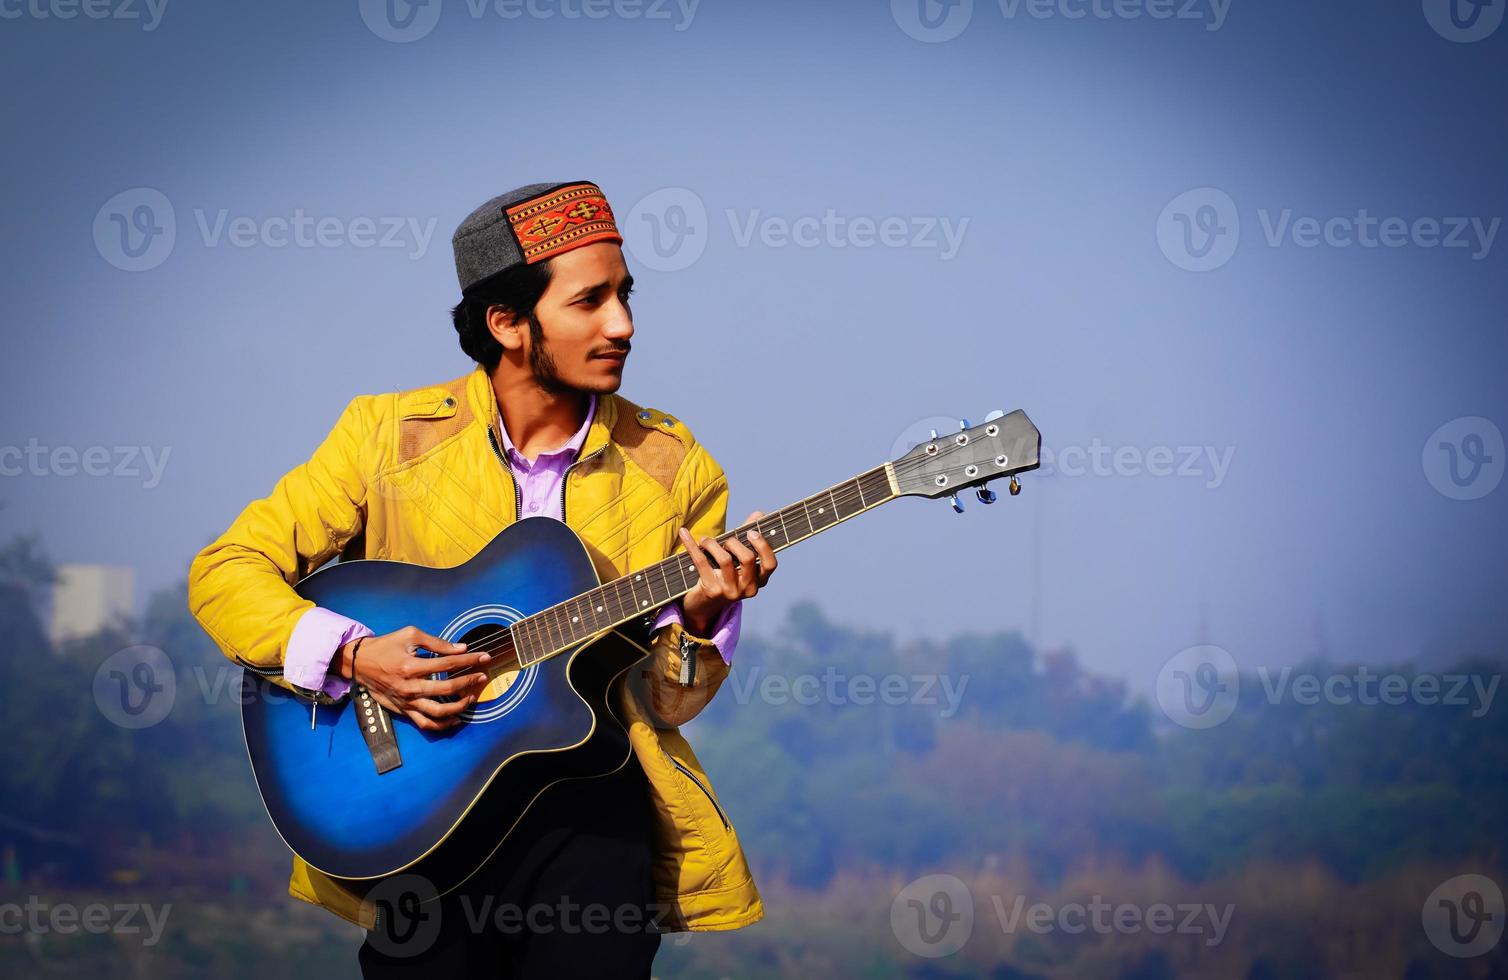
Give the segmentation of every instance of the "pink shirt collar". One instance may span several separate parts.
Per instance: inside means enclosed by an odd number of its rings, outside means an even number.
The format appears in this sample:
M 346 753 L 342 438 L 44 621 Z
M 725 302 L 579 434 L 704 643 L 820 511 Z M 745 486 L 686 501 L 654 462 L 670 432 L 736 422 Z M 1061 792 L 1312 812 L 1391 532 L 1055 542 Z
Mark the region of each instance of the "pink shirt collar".
M 556 449 L 540 453 L 536 462 L 547 457 L 565 456 L 567 460 L 579 453 L 584 444 L 594 416 L 597 403 L 597 394 L 591 393 L 589 401 L 588 410 L 582 425 L 566 444 Z M 516 449 L 507 432 L 506 424 L 501 424 L 501 436 L 506 456 L 512 461 L 526 468 L 532 468 L 530 462 Z

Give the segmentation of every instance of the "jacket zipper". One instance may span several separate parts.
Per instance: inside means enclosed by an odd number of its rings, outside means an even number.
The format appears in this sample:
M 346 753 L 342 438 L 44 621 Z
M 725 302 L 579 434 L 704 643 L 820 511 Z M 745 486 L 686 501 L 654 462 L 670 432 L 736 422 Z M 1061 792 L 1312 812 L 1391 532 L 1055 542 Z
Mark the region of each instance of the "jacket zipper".
M 731 829 L 725 814 L 711 793 L 697 778 L 691 771 L 666 752 L 666 757 L 674 767 L 687 777 L 706 797 L 713 807 L 726 831 Z M 489 424 L 488 431 L 491 448 L 513 484 L 515 492 L 515 519 L 522 512 L 521 493 L 517 480 L 513 478 L 511 470 L 503 456 L 493 427 Z M 605 445 L 587 456 L 573 461 L 566 469 L 561 480 L 561 521 L 565 521 L 566 489 L 569 475 L 576 466 L 603 453 L 608 446 Z
M 666 751 L 665 756 L 673 766 L 693 782 L 703 793 L 713 806 L 726 830 L 731 829 L 726 817 L 715 799 L 707 788 L 703 786 L 694 774 Z
M 322 705 L 332 705 L 338 701 L 321 690 L 310 689 L 288 682 L 284 679 L 286 684 L 293 694 Z M 247 671 L 267 679 L 283 678 L 284 671 L 280 666 L 271 668 L 255 665 L 235 655 L 235 661 Z
M 572 470 L 578 465 L 603 453 L 607 447 L 604 445 L 597 450 L 585 457 L 573 461 L 566 469 L 562 476 L 560 485 L 561 503 L 561 521 L 565 521 L 565 511 L 566 489 L 568 478 Z
M 519 519 L 522 512 L 521 489 L 501 451 L 497 437 L 493 427 L 489 424 L 488 428 L 489 442 L 496 456 L 515 491 L 515 520 Z
M 501 451 L 495 431 L 489 424 L 488 431 L 490 444 L 495 456 L 502 465 L 512 484 L 515 491 L 515 520 L 520 519 L 522 514 L 521 489 Z M 573 461 L 567 468 L 562 476 L 561 483 L 561 521 L 565 522 L 565 493 L 568 475 L 576 466 L 603 453 L 607 447 L 604 445 L 587 456 Z

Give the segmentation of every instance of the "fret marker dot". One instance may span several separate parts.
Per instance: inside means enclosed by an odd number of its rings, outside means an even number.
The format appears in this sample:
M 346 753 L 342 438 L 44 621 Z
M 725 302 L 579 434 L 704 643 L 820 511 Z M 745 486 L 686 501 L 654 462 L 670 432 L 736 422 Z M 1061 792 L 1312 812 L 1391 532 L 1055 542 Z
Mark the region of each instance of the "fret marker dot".
M 647 600 L 641 600 L 641 606 L 647 606 Z
M 824 508 L 820 507 L 818 509 L 818 513 L 820 514 L 824 512 Z
M 603 609 L 604 608 L 600 605 L 596 607 L 596 611 L 600 613 Z
M 579 617 L 577 616 L 573 616 L 572 618 L 572 622 L 574 623 L 579 621 Z
M 636 581 L 642 579 L 642 575 L 640 575 L 636 574 L 635 579 Z

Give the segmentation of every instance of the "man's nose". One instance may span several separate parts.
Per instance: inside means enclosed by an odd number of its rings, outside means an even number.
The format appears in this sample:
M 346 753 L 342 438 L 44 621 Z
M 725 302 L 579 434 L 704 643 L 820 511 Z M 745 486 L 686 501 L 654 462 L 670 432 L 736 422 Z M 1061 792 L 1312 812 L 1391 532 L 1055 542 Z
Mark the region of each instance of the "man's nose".
M 631 316 L 626 308 L 619 304 L 618 308 L 611 316 L 603 331 L 605 337 L 616 339 L 627 339 L 632 336 L 634 330 Z

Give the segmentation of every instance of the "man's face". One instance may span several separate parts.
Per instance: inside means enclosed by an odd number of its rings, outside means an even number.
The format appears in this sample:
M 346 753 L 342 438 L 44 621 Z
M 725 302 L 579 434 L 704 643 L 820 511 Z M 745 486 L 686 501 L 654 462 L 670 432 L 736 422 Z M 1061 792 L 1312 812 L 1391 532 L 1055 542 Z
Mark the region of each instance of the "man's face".
M 546 390 L 560 392 L 571 390 L 610 394 L 620 387 L 633 328 L 629 299 L 633 283 L 619 245 L 608 242 L 580 247 L 552 258 L 552 280 L 537 304 L 534 315 L 543 341 L 536 344 L 531 330 L 525 334 L 524 345 L 536 380 Z

